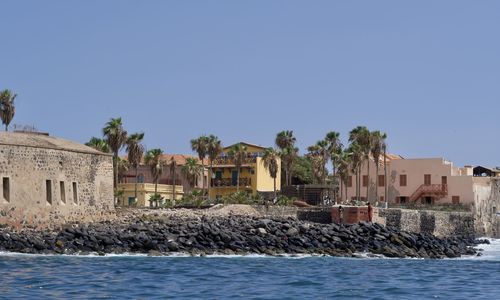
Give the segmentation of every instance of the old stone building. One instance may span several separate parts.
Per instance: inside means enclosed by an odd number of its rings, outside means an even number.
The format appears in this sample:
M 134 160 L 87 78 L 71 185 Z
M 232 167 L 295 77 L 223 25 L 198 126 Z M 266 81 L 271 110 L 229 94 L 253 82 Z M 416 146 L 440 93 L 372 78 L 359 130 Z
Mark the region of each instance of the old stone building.
M 5 224 L 16 227 L 26 226 L 45 227 L 71 222 L 88 222 L 106 219 L 114 213 L 113 194 L 113 178 L 112 157 L 84 145 L 70 141 L 50 136 L 42 133 L 0 132 L 0 224 Z

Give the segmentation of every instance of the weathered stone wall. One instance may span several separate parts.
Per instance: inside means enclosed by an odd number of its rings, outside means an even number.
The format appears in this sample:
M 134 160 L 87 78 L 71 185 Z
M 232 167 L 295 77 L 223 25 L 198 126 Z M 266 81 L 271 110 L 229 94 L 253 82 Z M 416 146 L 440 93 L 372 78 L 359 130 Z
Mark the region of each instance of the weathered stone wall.
M 433 211 L 417 210 L 395 209 L 376 209 L 376 217 L 374 221 L 403 230 L 418 233 L 429 233 L 439 237 L 452 236 L 470 236 L 475 234 L 474 221 L 474 217 L 472 213 L 464 212 L 447 212 Z
M 299 208 L 297 212 L 297 218 L 300 220 L 313 222 L 317 223 L 321 223 L 325 224 L 332 223 L 332 218 L 331 207 L 317 207 L 313 208 Z
M 297 207 L 287 206 L 268 206 L 267 209 L 265 205 L 254 205 L 253 208 L 257 210 L 257 211 L 262 217 L 271 218 L 297 218 L 297 213 L 298 209 Z
M 500 237 L 500 179 L 494 178 L 474 178 L 474 187 L 476 196 L 474 208 L 475 218 L 475 225 L 477 234 L 481 236 L 496 237 Z
M 64 150 L 0 144 L 0 223 L 15 227 L 27 226 L 40 228 L 47 227 L 52 227 L 69 222 L 82 222 L 95 221 L 109 218 L 114 213 L 113 196 L 113 182 L 112 157 L 107 155 L 84 153 Z M 47 200 L 46 180 L 51 180 L 52 198 L 52 205 Z M 4 178 L 8 178 L 8 190 L 9 200 L 5 199 L 3 190 Z M 73 183 L 76 183 L 77 200 L 73 198 Z M 61 182 L 64 182 L 64 194 L 65 202 L 62 201 Z

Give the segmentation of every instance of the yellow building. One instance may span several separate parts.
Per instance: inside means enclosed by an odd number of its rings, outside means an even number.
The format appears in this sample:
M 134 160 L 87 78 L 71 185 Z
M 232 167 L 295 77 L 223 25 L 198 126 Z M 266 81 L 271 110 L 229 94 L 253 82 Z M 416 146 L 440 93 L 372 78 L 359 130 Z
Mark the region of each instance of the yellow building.
M 135 201 L 135 183 L 121 183 L 117 186 L 121 194 L 118 198 L 118 203 L 123 206 L 148 207 L 154 206 L 156 203 L 150 203 L 150 197 L 154 195 L 155 189 L 155 183 L 138 183 L 137 186 L 138 193 L 137 194 L 137 201 Z M 162 184 L 158 184 L 157 189 L 157 193 L 162 197 L 163 201 L 168 201 L 172 200 L 174 195 L 173 190 L 173 185 Z M 182 185 L 175 185 L 175 199 L 178 200 L 182 199 L 184 193 Z
M 274 180 L 262 162 L 262 157 L 266 148 L 257 145 L 241 142 L 247 149 L 248 155 L 247 159 L 241 167 L 239 183 L 240 187 L 239 191 L 244 191 L 250 194 L 255 195 L 259 193 L 269 193 L 274 191 Z M 210 198 L 214 199 L 237 192 L 237 180 L 238 172 L 233 160 L 228 154 L 232 146 L 223 149 L 223 154 L 213 161 L 213 174 L 210 174 L 211 179 L 210 186 Z M 276 189 L 280 191 L 281 181 L 281 161 L 278 159 L 278 171 L 276 181 Z

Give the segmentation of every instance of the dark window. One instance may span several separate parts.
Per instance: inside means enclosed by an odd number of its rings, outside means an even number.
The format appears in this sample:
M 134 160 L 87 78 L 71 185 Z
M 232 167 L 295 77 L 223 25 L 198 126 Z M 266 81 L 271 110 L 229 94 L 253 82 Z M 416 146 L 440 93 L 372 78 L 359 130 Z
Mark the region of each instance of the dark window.
M 399 202 L 402 204 L 407 203 L 407 197 L 405 196 L 400 196 L 399 198 Z
M 429 174 L 425 174 L 424 177 L 424 185 L 431 185 L 431 175 Z
M 51 180 L 46 180 L 46 201 L 50 204 L 52 204 L 52 187 Z
M 73 200 L 74 204 L 77 204 L 78 202 L 78 194 L 77 183 L 75 182 L 72 183 L 73 195 Z
M 452 196 L 452 203 L 455 204 L 455 205 L 460 203 L 460 197 L 458 196 Z
M 384 187 L 385 185 L 385 175 L 378 175 L 378 182 L 379 187 Z
M 3 198 L 6 200 L 4 201 L 10 202 L 10 179 L 8 177 L 4 177 L 2 181 L 3 187 Z
M 352 187 L 352 176 L 349 176 L 347 182 L 347 187 Z
M 447 185 L 447 176 L 442 176 L 442 185 Z
M 407 186 L 407 175 L 400 175 L 400 186 Z
M 367 187 L 368 185 L 368 175 L 363 175 L 362 181 L 362 185 L 363 187 Z
M 60 194 L 61 202 L 65 204 L 66 202 L 65 189 L 65 185 L 64 181 L 60 181 Z

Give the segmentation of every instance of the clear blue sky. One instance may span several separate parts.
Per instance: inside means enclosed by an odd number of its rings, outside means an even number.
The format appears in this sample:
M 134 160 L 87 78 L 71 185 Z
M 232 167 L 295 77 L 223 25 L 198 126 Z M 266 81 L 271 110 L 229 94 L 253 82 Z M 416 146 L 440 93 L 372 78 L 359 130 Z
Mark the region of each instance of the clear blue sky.
M 189 140 L 201 134 L 217 134 L 226 145 L 240 140 L 272 146 L 276 132 L 285 129 L 294 130 L 302 151 L 330 130 L 340 131 L 344 139 L 351 128 L 362 125 L 387 132 L 390 151 L 408 157 L 445 157 L 458 165 L 469 164 L 500 165 L 500 1 L 134 1 L 16 1 L 1 1 L 0 36 L 0 89 L 8 88 L 18 92 L 16 124 L 31 124 L 53 135 L 84 142 L 92 136 L 99 136 L 104 123 L 112 117 L 121 116 L 128 132 L 145 131 L 147 148 L 161 147 L 167 152 L 190 153 Z

